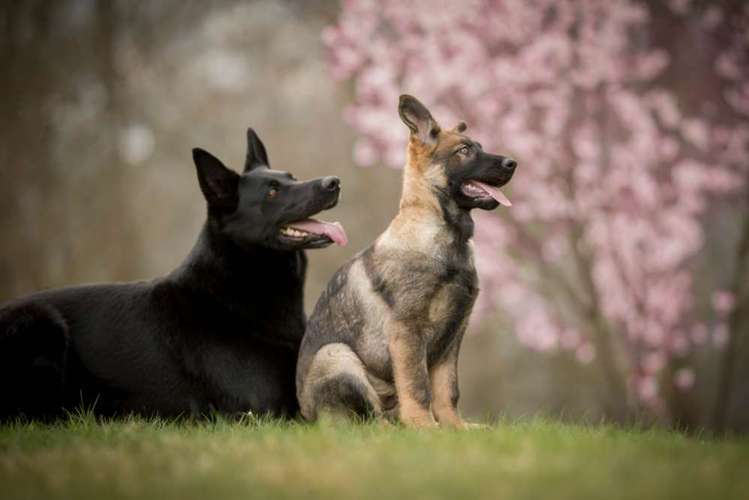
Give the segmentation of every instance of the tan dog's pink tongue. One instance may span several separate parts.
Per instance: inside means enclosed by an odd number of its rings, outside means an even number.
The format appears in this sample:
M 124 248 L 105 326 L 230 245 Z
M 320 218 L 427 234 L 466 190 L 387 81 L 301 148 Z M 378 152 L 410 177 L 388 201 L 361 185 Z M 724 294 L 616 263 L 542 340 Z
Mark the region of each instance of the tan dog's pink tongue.
M 478 186 L 482 189 L 494 199 L 499 203 L 504 206 L 508 207 L 512 206 L 512 204 L 505 194 L 497 187 L 493 186 L 480 182 L 474 180 L 470 182 Z
M 317 234 L 326 235 L 339 246 L 345 246 L 347 243 L 347 237 L 342 225 L 338 222 L 332 222 L 321 221 L 312 218 L 290 224 L 291 227 L 301 230 Z

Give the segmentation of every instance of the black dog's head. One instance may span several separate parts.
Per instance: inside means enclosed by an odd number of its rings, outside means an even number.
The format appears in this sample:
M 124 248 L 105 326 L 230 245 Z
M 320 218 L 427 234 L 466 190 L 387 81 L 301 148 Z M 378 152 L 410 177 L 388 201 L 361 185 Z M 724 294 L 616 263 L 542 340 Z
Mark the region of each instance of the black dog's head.
M 484 152 L 482 145 L 465 135 L 466 125 L 462 122 L 450 130 L 442 129 L 426 107 L 414 97 L 407 95 L 401 95 L 399 105 L 399 113 L 402 120 L 410 129 L 408 174 L 425 179 L 435 189 L 445 192 L 463 209 L 479 208 L 489 210 L 496 208 L 499 204 L 510 206 L 510 202 L 499 188 L 510 182 L 518 163 L 509 157 Z
M 241 175 L 226 167 L 219 159 L 198 147 L 192 150 L 201 189 L 208 204 L 208 215 L 223 234 L 242 247 L 260 245 L 281 250 L 294 250 L 326 247 L 334 242 L 340 245 L 346 245 L 346 236 L 340 224 L 315 220 L 312 216 L 337 204 L 340 192 L 340 180 L 336 177 L 327 177 L 306 181 L 298 181 L 290 173 L 270 169 L 265 147 L 253 129 L 247 129 L 248 150 L 244 170 Z

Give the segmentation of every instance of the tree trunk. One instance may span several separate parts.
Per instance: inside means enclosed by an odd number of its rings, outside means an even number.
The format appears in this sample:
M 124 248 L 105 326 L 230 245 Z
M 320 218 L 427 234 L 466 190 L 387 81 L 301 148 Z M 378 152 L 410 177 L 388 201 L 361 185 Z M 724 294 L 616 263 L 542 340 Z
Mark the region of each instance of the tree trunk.
M 747 322 L 749 314 L 749 255 L 749 214 L 745 214 L 737 255 L 737 261 L 733 284 L 731 290 L 737 300 L 729 318 L 729 339 L 725 349 L 720 370 L 714 413 L 713 425 L 716 433 L 724 433 L 728 428 L 729 419 L 737 365 L 737 360 L 742 342 L 748 327 Z

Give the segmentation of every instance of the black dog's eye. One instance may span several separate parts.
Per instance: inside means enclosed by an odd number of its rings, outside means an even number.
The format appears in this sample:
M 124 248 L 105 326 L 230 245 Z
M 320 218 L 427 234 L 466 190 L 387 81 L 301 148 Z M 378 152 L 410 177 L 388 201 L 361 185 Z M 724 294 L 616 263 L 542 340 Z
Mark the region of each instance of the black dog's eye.
M 280 186 L 278 182 L 272 181 L 269 186 L 269 191 L 268 189 L 267 197 L 270 199 L 274 198 L 278 193 L 279 189 Z
M 466 144 L 456 151 L 456 153 L 461 155 L 466 156 L 470 153 L 470 149 Z

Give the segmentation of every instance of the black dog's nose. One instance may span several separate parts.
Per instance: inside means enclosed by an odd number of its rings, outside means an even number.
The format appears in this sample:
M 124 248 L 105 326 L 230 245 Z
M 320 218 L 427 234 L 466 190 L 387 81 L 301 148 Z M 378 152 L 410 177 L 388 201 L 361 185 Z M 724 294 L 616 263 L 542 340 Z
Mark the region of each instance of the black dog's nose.
M 514 160 L 510 158 L 504 158 L 501 163 L 502 167 L 509 170 L 513 170 L 517 167 L 517 162 Z
M 340 185 L 340 178 L 332 176 L 327 177 L 323 178 L 321 184 L 322 184 L 322 188 L 329 191 L 333 191 L 338 189 Z

